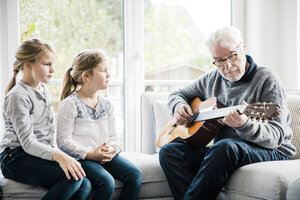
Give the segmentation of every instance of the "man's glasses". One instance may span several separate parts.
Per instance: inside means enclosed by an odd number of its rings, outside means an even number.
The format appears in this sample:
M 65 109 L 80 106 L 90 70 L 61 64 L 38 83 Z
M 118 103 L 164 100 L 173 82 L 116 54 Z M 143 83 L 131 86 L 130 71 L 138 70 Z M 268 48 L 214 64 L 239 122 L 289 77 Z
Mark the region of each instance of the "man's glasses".
M 238 57 L 238 53 L 236 52 L 240 46 L 241 43 L 239 43 L 234 51 L 230 55 L 223 59 L 214 59 L 214 61 L 212 63 L 218 67 L 223 67 L 225 63 L 225 61 L 227 61 L 231 63 L 236 61 Z

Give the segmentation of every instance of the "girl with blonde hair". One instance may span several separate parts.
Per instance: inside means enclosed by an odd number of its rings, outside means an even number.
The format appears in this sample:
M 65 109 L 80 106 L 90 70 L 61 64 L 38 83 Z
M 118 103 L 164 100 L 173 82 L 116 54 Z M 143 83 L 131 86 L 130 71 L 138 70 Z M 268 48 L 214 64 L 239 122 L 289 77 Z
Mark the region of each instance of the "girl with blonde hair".
M 98 95 L 98 90 L 103 90 L 107 88 L 110 75 L 107 70 L 108 66 L 107 59 L 103 51 L 97 50 L 86 50 L 81 52 L 74 58 L 72 66 L 67 70 L 64 81 L 64 85 L 60 103 L 58 109 L 58 125 L 57 144 L 63 151 L 72 156 L 81 163 L 88 179 L 92 182 L 95 192 L 93 199 L 111 199 L 114 192 L 115 184 L 114 178 L 123 182 L 123 189 L 118 199 L 133 200 L 137 199 L 141 184 L 142 176 L 140 169 L 118 154 L 121 150 L 118 140 L 118 135 L 115 128 L 115 119 L 112 102 Z

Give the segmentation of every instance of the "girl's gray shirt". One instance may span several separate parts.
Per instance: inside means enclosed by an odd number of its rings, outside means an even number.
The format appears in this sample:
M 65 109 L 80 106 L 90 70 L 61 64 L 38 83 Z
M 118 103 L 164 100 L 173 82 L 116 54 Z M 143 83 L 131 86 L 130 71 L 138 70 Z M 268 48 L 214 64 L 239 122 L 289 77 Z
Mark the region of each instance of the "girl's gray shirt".
M 271 102 L 280 106 L 280 114 L 273 120 L 269 120 L 267 124 L 260 123 L 249 120 L 242 127 L 236 128 L 232 128 L 227 126 L 223 127 L 219 133 L 215 136 L 215 141 L 230 137 L 239 138 L 251 142 L 268 149 L 275 149 L 286 156 L 291 156 L 295 155 L 296 149 L 291 143 L 293 133 L 290 127 L 291 117 L 287 104 L 286 93 L 282 82 L 277 75 L 269 68 L 257 66 L 253 61 L 251 57 L 247 55 L 247 62 L 251 64 L 248 71 L 239 81 L 231 82 L 223 78 L 217 69 L 202 76 L 193 83 L 170 94 L 169 99 L 169 108 L 173 114 L 176 106 L 182 104 L 186 104 L 198 96 L 203 101 L 211 97 L 216 97 L 219 102 L 226 106 L 230 106 L 241 105 L 244 100 L 249 104 L 260 102 Z
M 2 140 L 0 144 L 0 152 L 7 148 L 14 149 L 18 147 L 22 147 L 26 153 L 38 157 L 49 160 L 52 160 L 53 155 L 56 150 L 53 146 L 55 128 L 52 110 L 50 104 L 50 94 L 46 87 L 41 83 L 41 92 L 35 89 L 22 82 L 18 82 L 9 92 L 4 99 L 3 113 L 4 125 L 4 132 Z

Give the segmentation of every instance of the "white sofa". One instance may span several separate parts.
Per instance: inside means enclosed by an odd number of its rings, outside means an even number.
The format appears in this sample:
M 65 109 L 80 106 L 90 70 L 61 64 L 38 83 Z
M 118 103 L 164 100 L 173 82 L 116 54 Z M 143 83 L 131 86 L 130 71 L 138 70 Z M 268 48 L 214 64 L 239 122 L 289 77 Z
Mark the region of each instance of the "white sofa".
M 285 200 L 287 195 L 290 200 L 298 199 L 297 187 L 300 189 L 300 181 L 296 180 L 300 177 L 300 160 L 296 160 L 300 157 L 298 153 L 292 160 L 288 161 L 267 162 L 248 165 L 240 168 L 231 177 L 218 197 L 218 200 L 252 200 L 256 199 L 265 200 Z M 121 153 L 126 157 L 142 169 L 143 173 L 143 184 L 139 195 L 139 199 L 156 200 L 169 200 L 173 199 L 165 177 L 160 166 L 157 153 L 159 149 L 155 147 L 155 142 L 161 130 L 164 126 L 170 115 L 167 109 L 166 104 L 168 93 L 154 92 L 145 92 L 141 98 L 141 145 L 141 153 Z M 2 196 L 4 200 L 21 199 L 41 199 L 47 190 L 44 188 L 27 185 L 15 182 L 11 180 L 5 179 L 4 183 Z M 293 142 L 299 151 L 300 149 L 300 96 L 296 95 L 289 95 L 288 102 L 293 118 L 292 125 L 295 135 Z M 119 181 L 116 181 L 116 190 L 113 199 L 117 199 L 122 185 Z

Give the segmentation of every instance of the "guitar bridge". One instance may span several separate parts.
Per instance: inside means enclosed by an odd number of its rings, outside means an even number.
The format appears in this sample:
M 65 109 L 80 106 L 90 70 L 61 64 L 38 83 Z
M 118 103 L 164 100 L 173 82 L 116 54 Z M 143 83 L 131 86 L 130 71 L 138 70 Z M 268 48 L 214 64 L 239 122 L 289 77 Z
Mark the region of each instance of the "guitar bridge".
M 187 128 L 191 127 L 194 122 L 195 118 L 196 119 L 200 113 L 199 111 L 196 111 L 193 116 L 189 119 L 187 121 L 185 127 Z
M 172 124 L 171 128 L 172 127 L 168 133 L 168 134 L 172 134 L 172 133 L 176 127 L 178 125 L 176 123 Z

